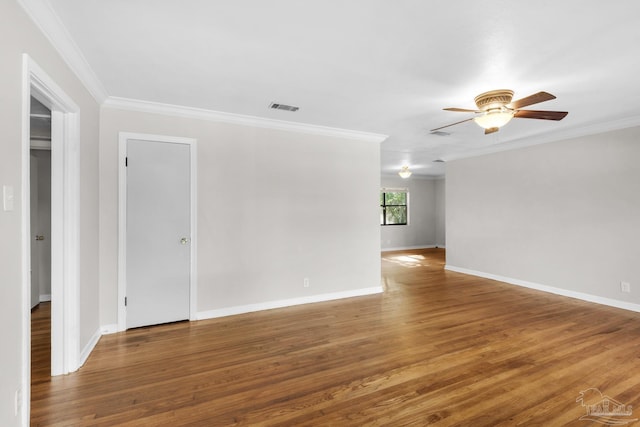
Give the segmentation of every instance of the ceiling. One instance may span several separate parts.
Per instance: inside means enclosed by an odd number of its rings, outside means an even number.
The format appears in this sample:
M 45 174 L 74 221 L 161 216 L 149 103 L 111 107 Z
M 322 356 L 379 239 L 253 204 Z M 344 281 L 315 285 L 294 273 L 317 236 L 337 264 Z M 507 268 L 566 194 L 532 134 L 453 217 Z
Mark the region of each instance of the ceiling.
M 406 163 L 418 178 L 444 175 L 446 163 L 433 163 L 437 159 L 447 160 L 640 124 L 640 25 L 638 19 L 640 5 L 634 0 L 607 2 L 599 0 L 540 0 L 533 2 L 459 0 L 455 1 L 321 0 L 82 0 L 22 0 L 23 5 L 45 4 L 47 13 L 56 15 L 108 96 L 127 98 L 388 135 L 381 145 L 382 174 L 394 174 Z M 473 98 L 484 90 L 512 88 L 516 100 L 544 89 L 558 98 L 530 108 L 569 111 L 563 122 L 516 119 L 496 133 L 486 136 L 473 121 L 445 129 L 449 135 L 430 134 L 430 129 L 467 118 L 470 114 L 441 111 L 443 107 L 474 108 Z M 268 109 L 272 101 L 301 107 L 297 113 Z

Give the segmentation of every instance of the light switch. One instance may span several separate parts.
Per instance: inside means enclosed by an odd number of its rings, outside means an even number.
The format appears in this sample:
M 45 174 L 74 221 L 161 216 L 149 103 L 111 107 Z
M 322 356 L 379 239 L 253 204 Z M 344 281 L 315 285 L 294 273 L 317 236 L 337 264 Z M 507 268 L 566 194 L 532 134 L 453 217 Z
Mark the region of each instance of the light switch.
M 14 209 L 14 191 L 13 186 L 7 185 L 3 185 L 3 203 L 4 211 L 13 211 Z

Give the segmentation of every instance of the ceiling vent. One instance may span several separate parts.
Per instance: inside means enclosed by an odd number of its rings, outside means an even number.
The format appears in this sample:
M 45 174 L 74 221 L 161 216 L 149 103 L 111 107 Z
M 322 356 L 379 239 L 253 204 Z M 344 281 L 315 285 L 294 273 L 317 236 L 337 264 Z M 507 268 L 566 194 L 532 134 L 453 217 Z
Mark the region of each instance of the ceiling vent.
M 271 103 L 269 107 L 272 109 L 282 110 L 294 112 L 299 110 L 299 107 L 284 104 L 276 103 Z

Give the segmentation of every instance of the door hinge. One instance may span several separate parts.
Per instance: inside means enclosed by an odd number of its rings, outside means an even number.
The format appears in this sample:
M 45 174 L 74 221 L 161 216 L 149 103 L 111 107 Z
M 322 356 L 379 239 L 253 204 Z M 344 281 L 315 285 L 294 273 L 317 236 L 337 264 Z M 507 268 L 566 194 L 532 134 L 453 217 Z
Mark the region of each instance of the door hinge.
M 125 297 L 124 300 L 124 305 L 127 306 L 127 297 Z

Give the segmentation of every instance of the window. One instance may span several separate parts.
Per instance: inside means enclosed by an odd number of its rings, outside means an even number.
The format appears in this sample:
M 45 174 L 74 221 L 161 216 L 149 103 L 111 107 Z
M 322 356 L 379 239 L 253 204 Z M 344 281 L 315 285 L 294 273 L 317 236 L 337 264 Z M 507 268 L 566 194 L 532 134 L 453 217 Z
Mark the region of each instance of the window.
M 380 194 L 380 225 L 407 225 L 408 221 L 408 193 L 406 189 L 385 189 L 383 188 Z

